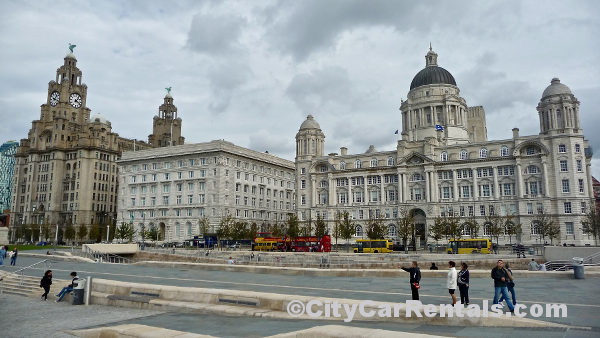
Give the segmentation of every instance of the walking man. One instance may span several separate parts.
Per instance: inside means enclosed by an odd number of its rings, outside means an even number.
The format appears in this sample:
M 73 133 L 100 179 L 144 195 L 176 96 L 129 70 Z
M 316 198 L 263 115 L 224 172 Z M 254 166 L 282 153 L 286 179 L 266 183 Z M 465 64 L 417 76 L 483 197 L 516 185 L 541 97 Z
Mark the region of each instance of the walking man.
M 15 266 L 16 265 L 16 261 L 18 254 L 18 250 L 16 247 L 10 254 L 10 264 L 11 266 Z
M 419 294 L 421 274 L 418 265 L 417 261 L 412 261 L 412 264 L 410 268 L 407 268 L 401 267 L 402 270 L 409 272 L 410 276 L 409 280 L 412 293 L 412 299 L 415 300 L 419 300 Z
M 452 299 L 452 305 L 453 307 L 456 303 L 456 297 L 455 292 L 457 288 L 457 272 L 455 268 L 455 262 L 453 261 L 449 261 L 448 263 L 449 271 L 447 277 L 447 286 Z
M 510 275 L 508 271 L 504 267 L 504 263 L 501 259 L 497 261 L 497 266 L 492 269 L 491 273 L 491 277 L 494 281 L 494 293 L 493 304 L 498 304 L 499 298 L 501 294 L 502 294 L 511 312 L 514 312 L 514 307 L 509 297 L 507 288 L 507 284 L 510 279 Z

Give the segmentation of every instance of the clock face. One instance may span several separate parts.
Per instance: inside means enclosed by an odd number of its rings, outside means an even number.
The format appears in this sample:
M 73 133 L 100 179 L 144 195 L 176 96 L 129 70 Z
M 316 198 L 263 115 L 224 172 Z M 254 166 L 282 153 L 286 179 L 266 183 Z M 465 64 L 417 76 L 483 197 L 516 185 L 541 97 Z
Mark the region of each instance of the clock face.
M 77 108 L 81 107 L 82 103 L 82 100 L 80 95 L 76 93 L 74 93 L 70 95 L 69 100 L 70 104 L 75 108 Z
M 52 106 L 56 106 L 58 103 L 60 98 L 60 94 L 56 91 L 54 91 L 50 96 L 50 105 Z

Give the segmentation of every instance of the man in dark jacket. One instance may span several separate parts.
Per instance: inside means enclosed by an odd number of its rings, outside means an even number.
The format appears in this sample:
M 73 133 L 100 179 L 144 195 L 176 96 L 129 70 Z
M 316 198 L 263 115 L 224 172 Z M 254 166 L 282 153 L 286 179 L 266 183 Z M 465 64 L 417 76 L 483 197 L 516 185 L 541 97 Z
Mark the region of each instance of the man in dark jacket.
M 60 293 L 55 296 L 60 297 L 55 301 L 58 302 L 62 301 L 62 300 L 66 294 L 72 292 L 75 287 L 77 287 L 79 278 L 76 272 L 71 272 L 70 277 L 71 275 L 72 280 L 70 284 L 63 288 Z
M 420 269 L 418 265 L 417 261 L 412 261 L 412 264 L 410 268 L 401 267 L 402 270 L 409 272 L 410 276 L 409 282 L 410 282 L 411 289 L 412 293 L 412 299 L 415 300 L 419 300 L 419 293 L 418 291 L 420 287 L 419 285 L 421 277 Z
M 494 281 L 494 287 L 495 291 L 494 293 L 493 304 L 498 304 L 500 294 L 502 294 L 511 312 L 514 312 L 514 307 L 509 297 L 507 288 L 507 284 L 511 279 L 510 273 L 504 268 L 504 264 L 502 260 L 497 260 L 497 266 L 492 269 L 491 273 L 491 277 Z

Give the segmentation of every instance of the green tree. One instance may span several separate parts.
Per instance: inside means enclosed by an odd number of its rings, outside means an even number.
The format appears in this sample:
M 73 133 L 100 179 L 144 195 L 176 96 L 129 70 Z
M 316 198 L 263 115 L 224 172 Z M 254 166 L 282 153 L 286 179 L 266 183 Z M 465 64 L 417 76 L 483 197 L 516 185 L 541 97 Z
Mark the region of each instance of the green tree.
M 555 232 L 556 223 L 553 217 L 549 214 L 543 210 L 539 213 L 538 213 L 532 222 L 532 226 L 538 226 L 538 232 L 543 242 L 545 242 L 546 237 L 550 237 L 550 235 L 555 236 L 556 230 Z
M 65 227 L 64 234 L 64 238 L 68 241 L 72 243 L 76 236 L 76 230 L 74 226 L 70 223 L 68 223 Z
M 32 224 L 30 225 L 32 240 L 32 242 L 36 242 L 40 237 L 40 226 L 36 224 Z
M 127 239 L 129 243 L 130 242 L 132 241 L 136 233 L 136 231 L 134 228 L 133 224 L 122 222 L 119 227 L 117 227 L 115 235 L 116 239 L 123 240 Z
M 505 217 L 504 215 L 504 230 L 505 234 L 509 236 L 509 243 L 512 244 L 512 238 L 514 235 L 517 239 L 521 236 L 522 232 L 522 228 L 521 224 L 515 224 L 513 220 L 514 220 L 514 216 L 510 215 L 506 215 Z
M 273 237 L 282 237 L 285 233 L 283 226 L 283 225 L 277 222 L 272 225 L 269 226 L 269 228 L 271 232 Z
M 337 221 L 337 225 L 339 230 L 339 234 L 342 239 L 346 240 L 346 245 L 348 252 L 350 247 L 349 242 L 352 237 L 356 232 L 356 225 L 352 220 L 350 215 L 348 211 L 344 211 L 340 216 Z
M 600 237 L 600 215 L 597 211 L 594 204 L 592 204 L 584 219 L 582 221 L 582 230 L 583 234 L 590 236 L 594 239 L 596 245 Z
M 235 224 L 235 220 L 229 213 L 221 218 L 221 220 L 219 224 L 219 227 L 216 232 L 217 236 L 217 241 L 222 251 L 221 241 L 225 239 L 230 239 L 232 235 L 233 229 Z
M 149 229 L 144 231 L 144 233 L 145 237 L 143 238 L 150 240 L 155 244 L 155 242 L 160 240 L 163 238 L 161 238 L 159 229 L 154 225 L 151 225 Z
M 366 234 L 369 239 L 380 239 L 384 238 L 386 233 L 387 233 L 386 229 L 381 218 L 370 217 L 368 221 L 367 222 Z
M 52 230 L 49 224 L 46 223 L 42 225 L 42 236 L 44 240 L 45 241 L 47 242 L 49 240 Z
M 86 225 L 82 224 L 77 228 L 77 239 L 81 242 L 85 239 L 87 238 L 88 233 L 88 229 Z
M 249 228 L 245 237 L 246 239 L 250 239 L 253 240 L 256 236 L 256 235 L 259 231 L 259 227 L 257 223 L 254 222 L 250 224 Z
M 302 227 L 301 232 L 303 236 L 311 236 L 313 228 L 313 224 L 312 219 L 309 212 L 309 217 L 304 223 Z M 320 216 L 318 213 L 317 218 L 321 217 Z
M 203 217 L 199 219 L 199 229 L 202 235 L 206 235 L 209 231 L 209 221 L 207 217 L 205 216 L 203 216 Z
M 101 238 L 102 234 L 99 224 L 92 224 L 89 230 L 89 238 L 95 242 L 100 242 L 102 237 Z
M 504 217 L 497 215 L 489 215 L 485 217 L 485 221 L 484 225 L 487 229 L 488 235 L 491 241 L 496 243 L 498 245 L 500 235 L 504 233 L 506 223 Z
M 553 222 L 553 223 L 549 225 L 546 231 L 546 234 L 549 239 L 550 239 L 551 243 L 552 244 L 553 244 L 553 240 L 558 239 L 560 239 L 560 233 L 561 233 L 559 224 Z
M 27 224 L 28 225 L 22 225 L 21 228 L 22 228 L 21 237 L 24 241 L 31 241 L 32 239 L 32 230 L 31 225 Z
M 471 238 L 479 238 L 479 233 L 481 226 L 473 214 L 473 215 L 468 217 L 466 221 L 463 223 L 463 227 L 469 232 Z
M 462 237 L 463 233 L 463 228 L 460 222 L 459 218 L 452 214 L 449 215 L 443 218 L 446 231 L 447 238 L 455 239 L 459 239 Z
M 406 208 L 400 208 L 398 212 L 397 224 L 398 228 L 397 229 L 398 237 L 401 239 L 405 249 L 405 253 L 409 252 L 408 251 L 409 238 L 413 237 L 415 231 L 414 216 L 412 212 Z
M 324 236 L 325 235 L 327 231 L 327 227 L 326 223 L 323 218 L 319 215 L 317 215 L 317 218 L 315 222 L 315 235 L 320 238 Z
M 440 240 L 446 236 L 446 229 L 444 219 L 440 217 L 436 217 L 434 220 L 434 224 L 433 225 L 429 230 L 429 236 L 433 238 L 436 242 L 436 244 L 437 244 L 439 240 Z
M 298 237 L 300 232 L 298 219 L 296 215 L 293 213 L 288 214 L 288 219 L 286 223 L 287 227 L 286 232 L 287 236 L 292 240 L 293 240 Z
M 231 239 L 236 241 L 245 238 L 248 232 L 248 224 L 245 222 L 239 221 L 233 222 L 233 226 L 231 230 Z

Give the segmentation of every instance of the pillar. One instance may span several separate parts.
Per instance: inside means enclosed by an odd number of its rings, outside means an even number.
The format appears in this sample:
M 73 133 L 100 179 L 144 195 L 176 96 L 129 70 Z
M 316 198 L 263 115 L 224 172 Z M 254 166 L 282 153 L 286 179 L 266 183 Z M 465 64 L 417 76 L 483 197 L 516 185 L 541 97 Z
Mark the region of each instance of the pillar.
M 459 196 L 458 189 L 457 178 L 456 173 L 456 169 L 452 170 L 453 184 L 454 197 L 454 201 L 458 201 Z
M 493 168 L 492 166 L 493 172 L 493 176 L 494 192 L 494 196 L 496 200 L 498 200 L 500 196 L 499 186 L 498 179 L 498 168 L 499 167 L 495 166 Z

